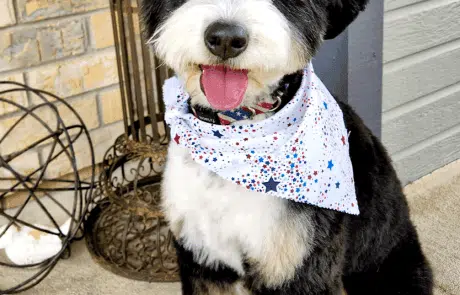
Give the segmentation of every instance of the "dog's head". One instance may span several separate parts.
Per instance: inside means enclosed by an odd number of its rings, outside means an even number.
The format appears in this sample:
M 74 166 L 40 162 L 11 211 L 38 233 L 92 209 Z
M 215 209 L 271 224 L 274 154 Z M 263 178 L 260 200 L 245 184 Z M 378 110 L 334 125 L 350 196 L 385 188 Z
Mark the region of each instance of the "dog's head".
M 284 76 L 300 70 L 310 61 L 324 39 L 334 38 L 344 30 L 364 8 L 368 0 L 143 0 L 142 10 L 145 30 L 159 57 L 183 79 L 194 103 L 222 110 L 235 108 L 241 105 L 251 105 L 268 95 L 277 87 L 279 82 Z

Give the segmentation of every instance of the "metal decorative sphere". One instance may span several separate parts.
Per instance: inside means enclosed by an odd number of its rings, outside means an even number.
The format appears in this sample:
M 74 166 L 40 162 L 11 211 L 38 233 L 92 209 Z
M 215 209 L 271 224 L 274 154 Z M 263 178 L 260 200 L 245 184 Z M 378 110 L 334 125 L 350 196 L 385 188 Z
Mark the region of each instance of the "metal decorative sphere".
M 64 100 L 52 94 L 13 82 L 0 82 L 0 105 L 11 112 L 0 127 L 0 294 L 14 294 L 28 289 L 39 283 L 53 268 L 60 259 L 68 257 L 70 250 L 69 246 L 73 240 L 82 238 L 83 232 L 82 223 L 91 200 L 94 185 L 95 169 L 93 148 L 89 133 L 79 114 Z M 28 278 L 22 281 L 14 278 L 18 268 L 27 269 Z M 33 106 L 25 106 L 12 98 L 27 95 Z M 81 152 L 85 155 L 84 160 L 77 157 Z

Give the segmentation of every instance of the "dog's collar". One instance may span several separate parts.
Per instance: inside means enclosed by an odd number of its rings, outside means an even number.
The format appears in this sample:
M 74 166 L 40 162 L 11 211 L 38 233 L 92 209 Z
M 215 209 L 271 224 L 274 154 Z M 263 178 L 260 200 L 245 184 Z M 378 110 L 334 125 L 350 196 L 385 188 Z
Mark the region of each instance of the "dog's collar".
M 235 122 L 245 120 L 252 119 L 254 116 L 271 112 L 274 113 L 280 109 L 283 106 L 289 102 L 293 95 L 298 89 L 300 80 L 298 76 L 302 74 L 302 72 L 286 76 L 280 83 L 280 85 L 271 95 L 273 103 L 267 102 L 263 102 L 259 103 L 255 106 L 250 107 L 246 106 L 237 109 L 226 111 L 216 111 L 210 108 L 197 105 L 193 107 L 188 99 L 189 112 L 191 113 L 200 120 L 205 122 L 217 125 L 230 125 Z
M 281 106 L 282 100 L 281 95 L 277 95 L 275 103 L 262 102 L 253 107 L 246 107 L 244 106 L 238 109 L 226 111 L 216 111 L 210 108 L 199 106 L 191 106 L 189 102 L 190 111 L 194 114 L 194 116 L 202 121 L 213 124 L 220 125 L 229 125 L 237 121 L 252 119 L 254 116 L 270 112 L 275 112 Z

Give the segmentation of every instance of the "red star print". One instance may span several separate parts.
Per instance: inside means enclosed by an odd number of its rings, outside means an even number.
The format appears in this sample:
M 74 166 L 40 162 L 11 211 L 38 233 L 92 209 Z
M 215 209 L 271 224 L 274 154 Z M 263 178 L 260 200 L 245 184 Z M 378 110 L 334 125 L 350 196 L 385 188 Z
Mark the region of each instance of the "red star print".
M 248 154 L 246 157 L 248 158 L 246 159 L 251 159 L 251 155 Z
M 312 178 L 311 174 L 310 176 L 309 174 L 308 179 L 311 180 Z
M 342 136 L 341 140 L 344 146 L 346 143 L 345 142 L 345 138 L 346 137 Z
M 174 141 L 178 144 L 180 144 L 180 137 L 177 133 L 174 139 Z
M 277 140 L 279 138 L 275 137 L 274 136 L 274 140 Z
M 248 138 L 244 138 L 244 141 L 248 141 Z
M 296 147 L 293 147 L 292 150 L 294 152 L 298 151 L 297 150 Z
M 315 177 L 318 173 L 317 171 L 314 171 L 314 172 Z

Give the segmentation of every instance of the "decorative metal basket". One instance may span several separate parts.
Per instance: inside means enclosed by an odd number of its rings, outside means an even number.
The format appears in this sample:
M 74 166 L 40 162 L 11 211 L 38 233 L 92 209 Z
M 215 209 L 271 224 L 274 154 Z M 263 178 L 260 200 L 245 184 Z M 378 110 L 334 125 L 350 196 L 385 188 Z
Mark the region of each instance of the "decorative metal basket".
M 179 280 L 177 259 L 173 243 L 173 238 L 159 206 L 161 195 L 160 183 L 162 170 L 166 157 L 166 146 L 169 136 L 163 119 L 164 113 L 164 106 L 161 99 L 161 87 L 164 80 L 172 74 L 167 68 L 160 66 L 158 61 L 146 47 L 146 40 L 142 37 L 139 21 L 139 2 L 135 0 L 111 0 L 111 9 L 118 65 L 125 133 L 119 137 L 105 155 L 97 193 L 95 199 L 95 207 L 86 221 L 88 246 L 95 260 L 105 268 L 115 273 L 132 279 L 150 281 L 175 281 Z

